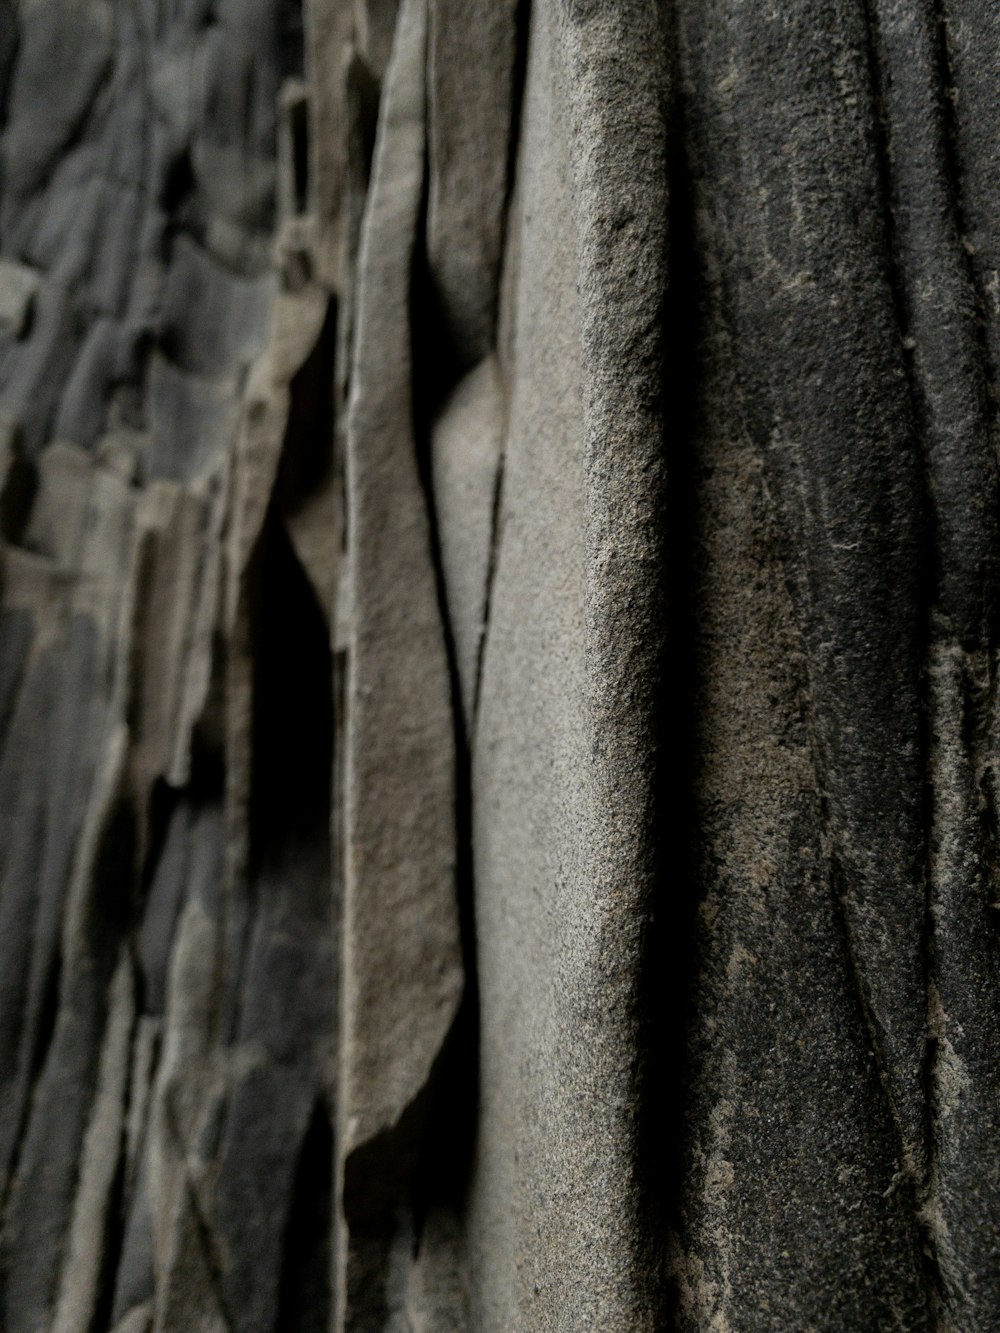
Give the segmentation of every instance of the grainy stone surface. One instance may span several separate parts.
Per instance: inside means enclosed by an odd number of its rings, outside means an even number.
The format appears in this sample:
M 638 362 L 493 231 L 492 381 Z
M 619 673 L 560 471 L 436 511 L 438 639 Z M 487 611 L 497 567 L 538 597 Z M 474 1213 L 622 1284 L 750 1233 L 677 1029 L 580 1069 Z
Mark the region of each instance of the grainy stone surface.
M 1000 373 L 1000 19 L 992 0 L 116 0 L 0 0 L 0 1327 L 7 1333 L 507 1333 L 511 1330 L 991 1333 L 1000 1325 L 1000 770 L 997 386 Z

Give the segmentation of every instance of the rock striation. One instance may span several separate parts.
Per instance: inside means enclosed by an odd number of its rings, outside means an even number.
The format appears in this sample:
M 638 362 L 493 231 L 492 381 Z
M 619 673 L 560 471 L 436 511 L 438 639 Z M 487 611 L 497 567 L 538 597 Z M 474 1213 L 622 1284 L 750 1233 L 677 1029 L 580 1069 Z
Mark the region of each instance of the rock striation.
M 0 1327 L 7 1333 L 652 1333 L 993 1332 L 1000 1324 L 1000 555 L 997 394 L 1000 371 L 1000 10 L 985 0 L 0 0 Z

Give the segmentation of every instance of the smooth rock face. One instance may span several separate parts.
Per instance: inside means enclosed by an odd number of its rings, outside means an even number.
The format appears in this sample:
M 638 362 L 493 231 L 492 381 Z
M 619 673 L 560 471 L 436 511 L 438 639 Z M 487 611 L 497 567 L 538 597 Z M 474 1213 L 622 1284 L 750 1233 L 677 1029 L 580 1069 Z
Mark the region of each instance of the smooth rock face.
M 0 1327 L 7 1333 L 507 1333 L 511 1330 L 992 1333 L 1000 1326 L 1000 799 L 998 422 L 1000 354 L 1000 15 L 990 0 L 354 0 L 0 0 Z

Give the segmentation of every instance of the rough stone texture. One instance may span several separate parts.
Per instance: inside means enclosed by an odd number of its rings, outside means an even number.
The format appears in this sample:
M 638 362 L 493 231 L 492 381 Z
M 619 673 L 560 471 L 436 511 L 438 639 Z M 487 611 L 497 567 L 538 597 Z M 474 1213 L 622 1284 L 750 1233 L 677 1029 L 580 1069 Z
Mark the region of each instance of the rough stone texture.
M 1000 762 L 997 386 L 1000 367 L 1000 12 L 981 0 L 0 0 L 0 1327 L 7 1333 L 507 1333 L 511 1330 L 993 1333 L 1000 1324 Z

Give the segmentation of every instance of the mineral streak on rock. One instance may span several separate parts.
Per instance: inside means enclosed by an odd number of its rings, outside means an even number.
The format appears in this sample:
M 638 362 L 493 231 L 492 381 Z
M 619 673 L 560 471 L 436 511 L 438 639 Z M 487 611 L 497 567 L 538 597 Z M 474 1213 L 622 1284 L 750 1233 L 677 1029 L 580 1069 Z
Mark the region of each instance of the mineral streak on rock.
M 508 1333 L 512 1330 L 993 1333 L 1000 1325 L 1000 894 L 998 390 L 1000 368 L 1000 11 L 981 0 L 0 0 L 0 1329 L 8 1333 Z

